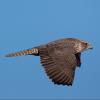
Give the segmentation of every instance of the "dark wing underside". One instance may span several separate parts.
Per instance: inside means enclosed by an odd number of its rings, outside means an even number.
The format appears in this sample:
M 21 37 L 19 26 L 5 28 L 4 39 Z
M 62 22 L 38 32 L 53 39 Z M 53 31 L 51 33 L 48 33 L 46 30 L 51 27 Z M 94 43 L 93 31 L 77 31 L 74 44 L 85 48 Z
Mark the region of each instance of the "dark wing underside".
M 40 50 L 40 56 L 41 62 L 45 69 L 45 71 L 51 80 L 56 84 L 68 85 L 72 85 L 74 79 L 75 69 L 77 65 L 77 63 L 75 55 L 70 52 L 69 51 L 71 50 L 64 51 L 66 50 L 59 50 L 55 48 L 51 48 L 47 47 L 49 48 L 44 48 Z
M 77 61 L 77 66 L 80 67 L 81 65 L 81 53 L 76 53 L 78 54 L 75 54 Z

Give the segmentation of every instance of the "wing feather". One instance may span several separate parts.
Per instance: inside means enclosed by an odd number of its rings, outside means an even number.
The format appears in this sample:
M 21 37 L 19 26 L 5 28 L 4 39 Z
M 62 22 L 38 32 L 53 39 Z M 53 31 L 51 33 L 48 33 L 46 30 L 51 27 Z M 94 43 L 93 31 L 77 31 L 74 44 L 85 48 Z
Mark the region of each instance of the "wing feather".
M 53 82 L 56 84 L 68 85 L 72 85 L 74 79 L 75 69 L 77 65 L 77 63 L 75 55 L 69 52 L 61 50 L 59 50 L 53 47 L 54 48 L 49 47 L 51 48 L 47 47 L 49 48 L 43 48 L 40 50 L 39 51 L 41 62 L 44 67 L 45 71 L 49 77 L 52 81 Z
M 80 67 L 81 65 L 81 53 L 76 53 L 78 54 L 75 54 L 77 61 L 77 66 Z

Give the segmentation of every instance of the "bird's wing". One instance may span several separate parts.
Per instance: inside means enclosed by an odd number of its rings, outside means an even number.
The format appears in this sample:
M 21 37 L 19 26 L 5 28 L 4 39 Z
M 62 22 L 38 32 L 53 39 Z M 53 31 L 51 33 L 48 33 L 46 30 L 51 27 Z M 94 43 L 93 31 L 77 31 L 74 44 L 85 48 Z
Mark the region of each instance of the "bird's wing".
M 65 52 L 64 50 L 58 50 L 54 48 L 44 48 L 40 50 L 40 56 L 41 62 L 45 69 L 45 71 L 49 77 L 51 80 L 52 78 L 52 81 L 56 84 L 68 85 L 72 85 L 74 79 L 75 69 L 77 65 L 77 63 L 75 55 L 68 51 L 71 51 L 69 50 Z
M 75 54 L 77 61 L 77 66 L 80 67 L 81 65 L 81 53 L 77 53 Z

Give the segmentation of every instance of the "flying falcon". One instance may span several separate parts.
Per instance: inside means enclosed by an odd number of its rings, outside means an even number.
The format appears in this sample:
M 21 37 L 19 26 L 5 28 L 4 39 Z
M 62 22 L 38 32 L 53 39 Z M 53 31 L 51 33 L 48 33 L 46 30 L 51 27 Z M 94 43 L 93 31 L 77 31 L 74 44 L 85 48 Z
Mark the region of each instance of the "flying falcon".
M 51 42 L 47 44 L 38 46 L 33 48 L 21 51 L 5 55 L 7 56 L 5 57 L 10 57 L 26 55 L 31 55 L 40 56 L 40 59 L 41 63 L 44 67 L 45 71 L 48 76 L 52 81 L 53 82 L 56 84 L 61 85 L 68 85 L 68 86 L 73 84 L 73 82 L 75 74 L 76 67 L 80 67 L 81 65 L 81 52 L 82 52 L 88 49 L 92 49 L 92 46 L 87 42 L 79 39 L 71 38 L 64 38 L 66 39 L 62 39 Z

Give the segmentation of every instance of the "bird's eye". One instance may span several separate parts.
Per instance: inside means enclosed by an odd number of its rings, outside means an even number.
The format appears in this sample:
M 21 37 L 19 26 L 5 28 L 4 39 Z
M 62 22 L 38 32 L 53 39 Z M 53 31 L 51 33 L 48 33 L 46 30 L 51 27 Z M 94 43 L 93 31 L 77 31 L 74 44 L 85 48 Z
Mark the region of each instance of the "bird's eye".
M 88 45 L 88 43 L 87 42 L 83 42 L 84 45 Z
M 85 43 L 85 45 L 88 45 L 88 43 Z

